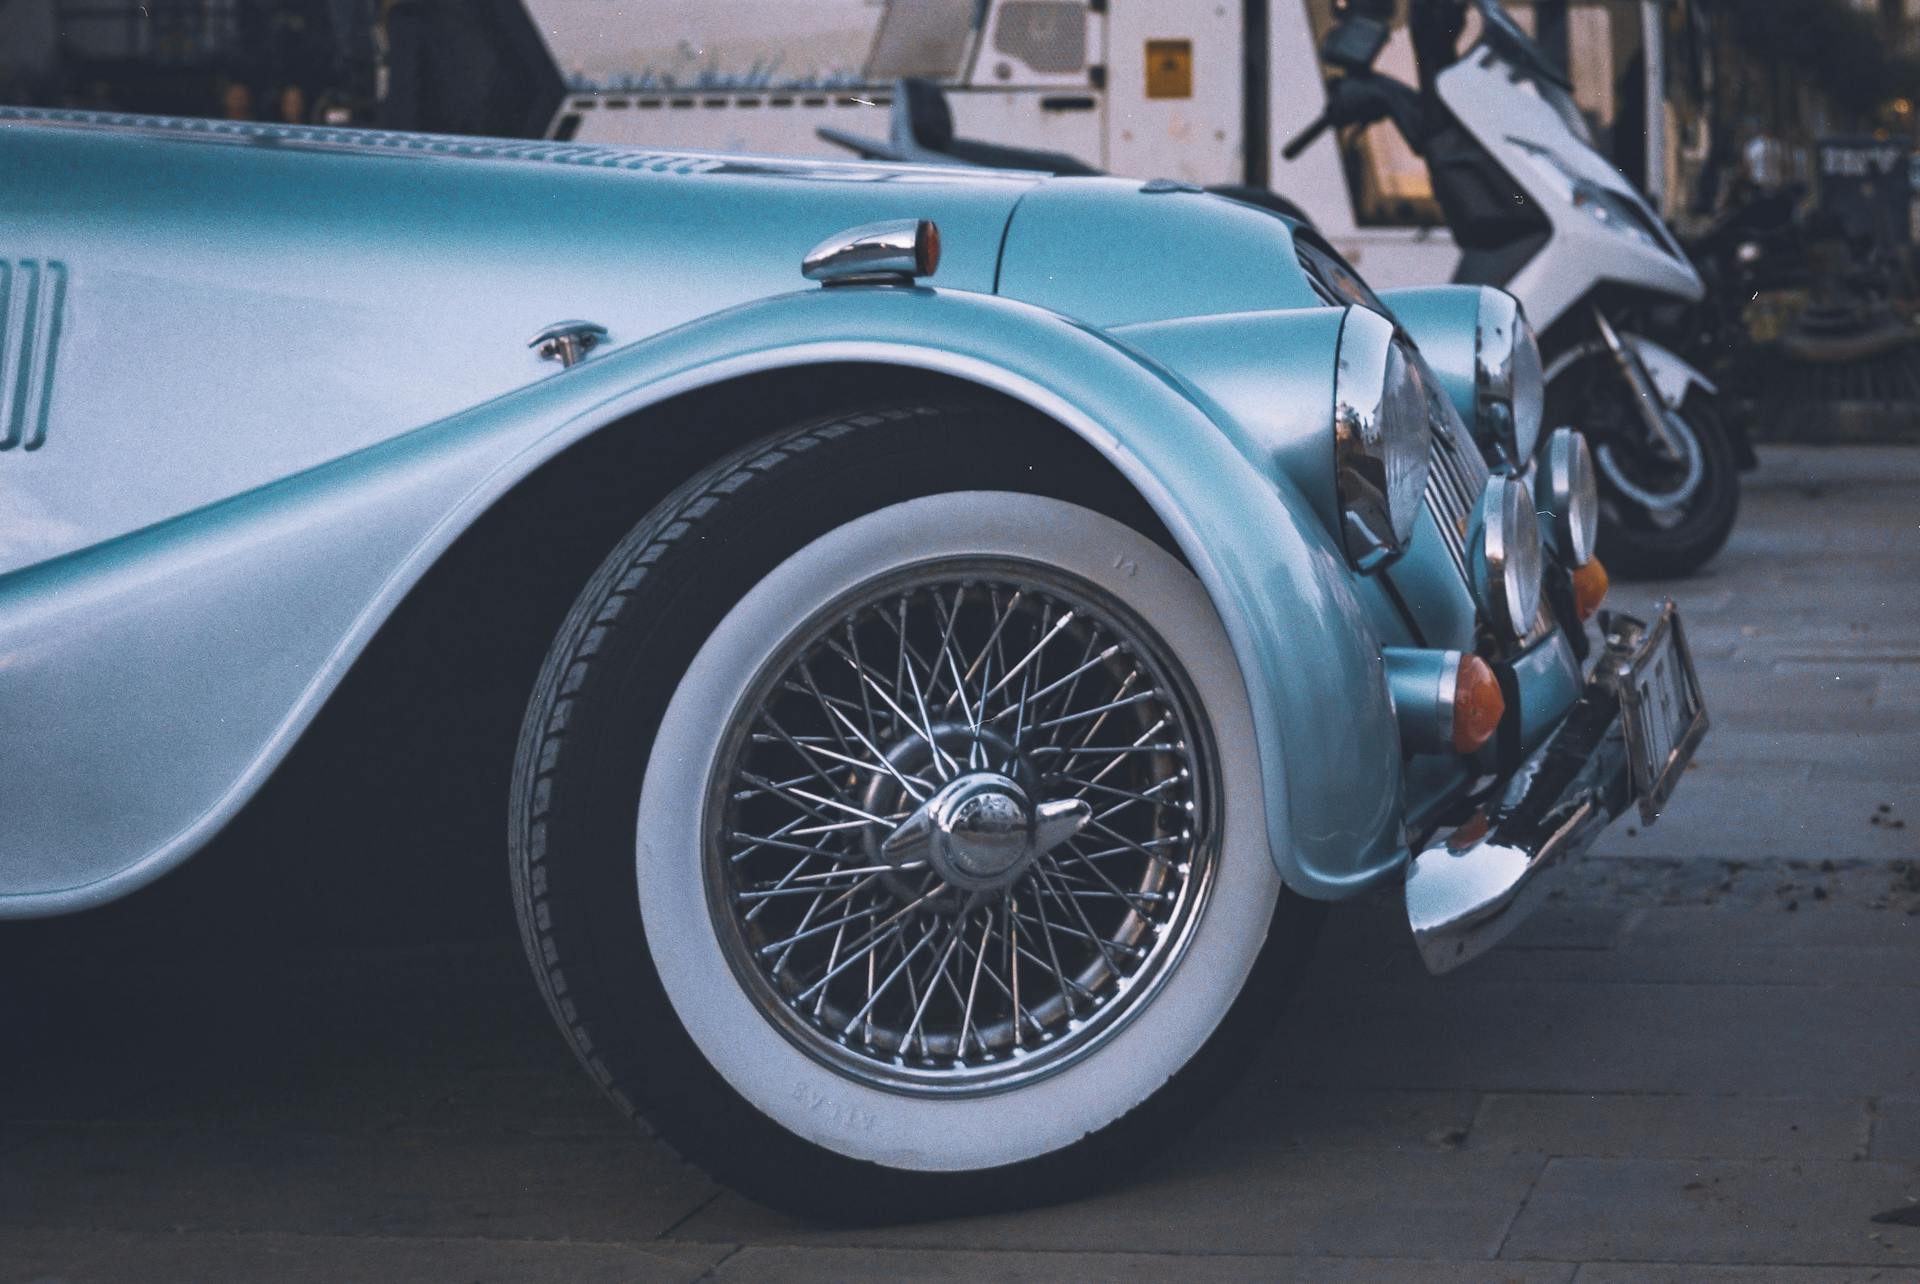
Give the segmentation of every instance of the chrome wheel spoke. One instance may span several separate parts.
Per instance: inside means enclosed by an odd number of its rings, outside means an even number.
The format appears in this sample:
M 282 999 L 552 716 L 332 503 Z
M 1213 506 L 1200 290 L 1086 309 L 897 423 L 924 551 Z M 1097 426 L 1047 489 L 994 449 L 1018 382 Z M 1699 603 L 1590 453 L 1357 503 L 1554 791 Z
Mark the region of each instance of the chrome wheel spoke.
M 763 1013 L 804 1050 L 850 1074 L 905 1091 L 983 1092 L 1072 1062 L 1148 998 L 1188 940 L 1212 875 L 1212 757 L 1184 678 L 1152 634 L 1099 591 L 1027 563 L 980 561 L 897 574 L 866 595 L 838 604 L 789 641 L 741 722 L 713 785 L 709 898 L 730 959 Z

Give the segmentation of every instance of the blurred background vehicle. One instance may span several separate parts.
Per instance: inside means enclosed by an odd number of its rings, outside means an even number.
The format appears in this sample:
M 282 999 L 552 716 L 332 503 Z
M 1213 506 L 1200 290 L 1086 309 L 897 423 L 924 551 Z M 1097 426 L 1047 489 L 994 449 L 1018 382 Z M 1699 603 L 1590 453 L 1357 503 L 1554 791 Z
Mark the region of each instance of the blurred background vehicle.
M 1675 576 L 1696 570 L 1723 546 L 1738 510 L 1737 468 L 1754 463 L 1744 432 L 1721 417 L 1719 389 L 1686 360 L 1644 332 L 1652 313 L 1704 303 L 1707 288 L 1685 252 L 1647 199 L 1604 154 L 1563 70 L 1497 0 L 1411 0 L 1406 11 L 1418 86 L 1379 71 L 1398 7 L 1393 0 L 1348 0 L 1319 44 L 1318 55 L 1330 71 L 1322 109 L 1283 146 L 1277 183 L 1316 210 L 1339 216 L 1338 186 L 1294 175 L 1314 150 L 1336 150 L 1352 177 L 1362 132 L 1384 122 L 1428 169 L 1428 188 L 1445 224 L 1392 266 L 1421 275 L 1451 264 L 1451 281 L 1502 286 L 1517 297 L 1540 332 L 1550 421 L 1576 425 L 1593 441 L 1603 492 L 1602 553 L 1627 577 Z
M 1256 0 L 1198 5 L 1106 0 L 664 0 L 620 11 L 585 0 L 0 0 L 0 102 L 593 141 L 645 141 L 726 151 L 826 153 L 817 128 L 882 135 L 896 78 L 925 76 L 949 95 L 958 137 L 1056 152 L 1091 168 L 1264 188 L 1281 172 L 1280 146 L 1318 113 L 1312 50 L 1337 22 L 1335 0 Z M 1763 439 L 1911 439 L 1920 435 L 1920 355 L 1914 352 L 1911 185 L 1905 173 L 1916 132 L 1918 0 L 1514 0 L 1506 9 L 1559 69 L 1598 146 L 1692 248 L 1703 275 L 1724 285 L 1702 310 L 1658 316 L 1656 336 L 1727 386 L 1728 417 Z M 1301 157 L 1299 171 L 1330 204 L 1315 221 L 1371 281 L 1446 279 L 1457 258 L 1425 163 L 1384 120 Z M 1396 22 L 1376 64 L 1382 74 L 1413 83 L 1419 77 L 1411 31 Z M 1742 236 L 1763 213 L 1768 235 Z

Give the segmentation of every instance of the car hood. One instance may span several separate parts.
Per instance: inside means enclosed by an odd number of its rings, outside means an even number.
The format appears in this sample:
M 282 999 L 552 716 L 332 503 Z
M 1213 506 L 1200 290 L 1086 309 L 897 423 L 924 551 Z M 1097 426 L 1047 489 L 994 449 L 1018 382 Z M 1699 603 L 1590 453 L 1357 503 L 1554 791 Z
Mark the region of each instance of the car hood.
M 554 375 L 528 344 L 544 327 L 574 319 L 605 327 L 607 349 L 626 347 L 731 307 L 814 287 L 800 273 L 806 251 L 836 231 L 886 218 L 934 218 L 943 233 L 937 287 L 1015 296 L 1096 326 L 1185 315 L 1310 304 L 1283 220 L 1192 191 L 1145 195 L 1138 184 L 953 168 L 734 156 L 0 107 L 0 243 L 40 314 L 32 355 L 0 366 L 0 381 L 23 370 L 38 407 L 33 469 L 0 476 L 0 572 L 132 531 L 329 462 Z M 59 522 L 33 517 L 35 493 L 67 496 Z M 127 465 L 149 459 L 168 461 L 161 487 Z
M 629 147 L 0 107 L 0 143 L 12 180 L 0 200 L 0 227 L 29 228 L 35 214 L 118 241 L 148 238 L 160 249 L 174 232 L 239 253 L 278 245 L 287 262 L 332 259 L 350 281 L 355 257 L 400 252 L 414 265 L 439 265 L 453 281 L 481 270 L 508 277 L 536 269 L 554 294 L 580 300 L 566 311 L 609 324 L 617 343 L 641 338 L 729 305 L 805 287 L 799 268 L 806 250 L 837 231 L 886 218 L 931 218 L 941 227 L 943 255 L 933 286 L 1010 295 L 1102 327 L 1187 316 L 1318 305 L 1293 255 L 1288 224 L 1268 212 L 1175 184 L 1116 179 L 1060 179 L 1023 171 L 685 152 Z M 289 265 L 270 275 L 282 281 L 298 276 Z M 622 302 L 601 301 L 615 287 Z
M 504 245 L 553 273 L 602 271 L 613 257 L 644 262 L 718 306 L 805 286 L 800 259 L 817 241 L 849 226 L 894 217 L 935 217 L 944 232 L 940 284 L 990 292 L 1006 220 L 1020 197 L 1045 176 L 1029 173 L 673 151 L 627 147 L 0 107 L 0 145 L 9 163 L 9 191 L 0 197 L 0 226 L 34 212 L 81 221 L 110 213 L 142 218 L 151 226 L 199 222 L 242 240 L 292 233 L 317 250 L 337 249 L 334 234 L 351 225 L 369 242 L 430 232 L 435 243 L 420 247 L 453 263 L 470 263 Z M 677 292 L 656 282 L 655 296 Z M 660 320 L 688 319 L 666 310 Z

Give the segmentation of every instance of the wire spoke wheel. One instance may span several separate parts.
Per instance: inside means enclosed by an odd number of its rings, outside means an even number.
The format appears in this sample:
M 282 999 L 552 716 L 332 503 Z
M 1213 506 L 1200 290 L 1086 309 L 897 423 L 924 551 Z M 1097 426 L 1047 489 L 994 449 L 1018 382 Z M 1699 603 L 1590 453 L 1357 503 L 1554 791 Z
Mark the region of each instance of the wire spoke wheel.
M 1074 444 L 1038 450 L 1035 424 L 1000 407 L 907 405 L 792 429 L 691 478 L 620 541 L 583 592 L 543 667 L 516 759 L 514 852 L 521 927 L 550 1007 L 580 1058 L 615 1101 L 695 1163 L 754 1199 L 811 1216 L 873 1222 L 1051 1202 L 1135 1171 L 1223 1096 L 1299 978 L 1323 915 L 1283 886 L 1248 680 L 1203 581 L 1148 526 L 1149 517 Z
M 1026 1083 L 1082 1058 L 1147 1002 L 1183 952 L 1212 882 L 1217 785 L 1196 698 L 1149 628 L 1096 587 L 1012 558 L 917 566 L 870 585 L 812 617 L 779 649 L 735 715 L 707 803 L 705 870 L 708 904 L 732 967 L 762 1013 L 813 1058 L 881 1087 L 913 1093 L 979 1093 Z

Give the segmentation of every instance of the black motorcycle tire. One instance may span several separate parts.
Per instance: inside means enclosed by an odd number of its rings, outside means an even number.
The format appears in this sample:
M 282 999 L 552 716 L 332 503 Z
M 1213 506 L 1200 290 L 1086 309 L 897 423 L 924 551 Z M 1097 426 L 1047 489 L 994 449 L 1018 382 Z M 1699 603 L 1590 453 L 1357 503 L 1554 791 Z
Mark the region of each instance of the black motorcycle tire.
M 1730 537 L 1739 507 L 1739 468 L 1728 431 L 1711 397 L 1695 391 L 1681 407 L 1681 415 L 1697 439 L 1702 454 L 1703 476 L 1676 524 L 1662 526 L 1645 510 L 1614 488 L 1604 470 L 1600 470 L 1601 519 L 1597 548 L 1598 556 L 1611 575 L 1622 580 L 1676 579 L 1694 574 L 1719 553 Z

